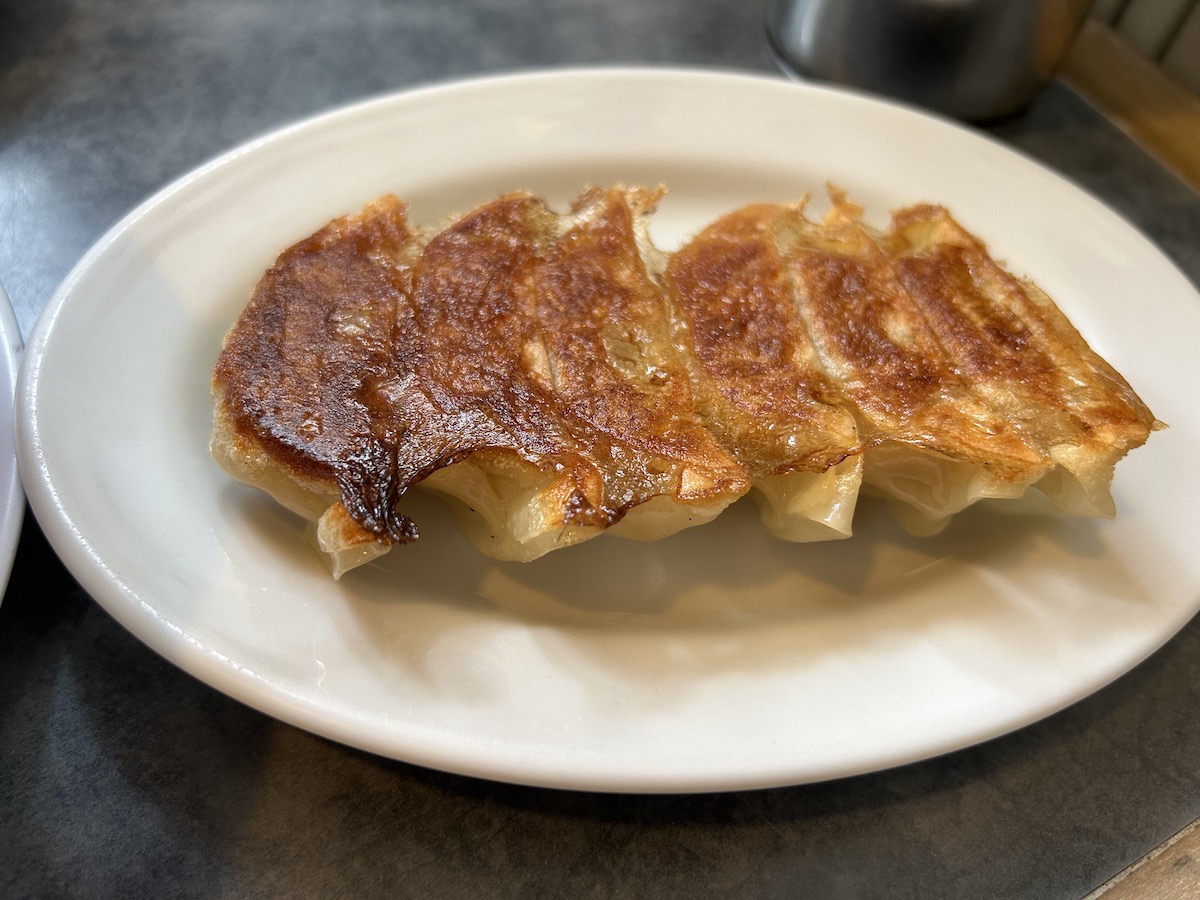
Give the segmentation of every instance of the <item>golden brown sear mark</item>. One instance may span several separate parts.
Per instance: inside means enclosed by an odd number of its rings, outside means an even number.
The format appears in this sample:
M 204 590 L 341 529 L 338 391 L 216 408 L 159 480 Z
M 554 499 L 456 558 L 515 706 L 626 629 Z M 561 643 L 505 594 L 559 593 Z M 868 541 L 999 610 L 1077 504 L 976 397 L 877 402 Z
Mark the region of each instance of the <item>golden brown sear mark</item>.
M 386 542 L 407 542 L 417 537 L 414 525 L 394 509 L 403 486 L 397 481 L 395 439 L 380 419 L 372 385 L 389 378 L 396 365 L 394 334 L 397 320 L 408 315 L 412 270 L 420 249 L 401 202 L 389 196 L 369 205 L 361 214 L 341 218 L 285 251 L 263 276 L 235 327 L 229 333 L 214 370 L 214 384 L 233 434 L 307 481 L 335 483 L 347 512 L 364 529 Z

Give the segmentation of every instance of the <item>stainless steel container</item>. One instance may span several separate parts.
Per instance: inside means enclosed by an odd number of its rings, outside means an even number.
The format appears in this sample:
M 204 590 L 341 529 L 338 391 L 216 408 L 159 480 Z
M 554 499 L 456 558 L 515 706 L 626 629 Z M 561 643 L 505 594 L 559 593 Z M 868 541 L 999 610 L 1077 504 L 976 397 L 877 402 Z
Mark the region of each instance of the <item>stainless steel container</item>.
M 1024 109 L 1055 73 L 1092 4 L 1092 0 L 767 0 L 765 24 L 769 42 L 781 66 L 799 76 L 837 83 L 913 103 L 963 120 L 978 121 L 1007 117 Z

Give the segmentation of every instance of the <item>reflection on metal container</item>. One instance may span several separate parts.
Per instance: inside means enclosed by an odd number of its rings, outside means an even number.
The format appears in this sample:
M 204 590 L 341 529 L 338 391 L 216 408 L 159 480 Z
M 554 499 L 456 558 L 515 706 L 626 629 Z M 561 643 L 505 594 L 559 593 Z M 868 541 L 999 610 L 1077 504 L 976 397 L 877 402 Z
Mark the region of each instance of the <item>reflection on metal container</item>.
M 1054 74 L 1088 12 L 1092 0 L 767 0 L 765 25 L 770 43 L 781 66 L 797 75 L 837 83 L 913 103 L 947 115 L 970 121 L 994 119 L 1021 112 Z

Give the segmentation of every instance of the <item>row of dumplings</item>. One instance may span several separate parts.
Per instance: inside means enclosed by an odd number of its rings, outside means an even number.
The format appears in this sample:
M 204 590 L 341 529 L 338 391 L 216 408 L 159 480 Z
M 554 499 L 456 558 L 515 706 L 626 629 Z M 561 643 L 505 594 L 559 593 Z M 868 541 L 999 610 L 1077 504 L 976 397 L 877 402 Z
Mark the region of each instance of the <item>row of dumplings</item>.
M 385 197 L 281 255 L 229 336 L 213 380 L 218 404 L 213 453 L 233 475 L 264 488 L 315 523 L 317 540 L 338 574 L 418 535 L 401 508 L 410 487 L 428 488 L 451 499 L 467 535 L 489 556 L 523 561 L 606 532 L 648 541 L 709 520 L 745 494 L 758 498 L 767 530 L 790 541 L 849 537 L 858 496 L 865 490 L 885 496 L 909 531 L 934 534 L 956 513 L 980 499 L 1030 500 L 1070 515 L 1111 516 L 1113 466 L 1161 425 L 1122 377 L 1090 348 L 1046 293 L 1008 272 L 941 206 L 921 204 L 896 211 L 883 232 L 866 226 L 860 208 L 832 188 L 827 212 L 814 219 L 806 202 L 752 204 L 723 215 L 669 254 L 652 245 L 648 223 L 664 191 L 619 186 L 586 189 L 563 215 L 524 191 L 503 195 L 429 233 L 409 224 L 403 202 Z M 258 397 L 286 394 L 290 405 L 266 415 Z M 339 432 L 312 423 L 357 422 Z M 288 336 L 267 325 L 288 321 Z

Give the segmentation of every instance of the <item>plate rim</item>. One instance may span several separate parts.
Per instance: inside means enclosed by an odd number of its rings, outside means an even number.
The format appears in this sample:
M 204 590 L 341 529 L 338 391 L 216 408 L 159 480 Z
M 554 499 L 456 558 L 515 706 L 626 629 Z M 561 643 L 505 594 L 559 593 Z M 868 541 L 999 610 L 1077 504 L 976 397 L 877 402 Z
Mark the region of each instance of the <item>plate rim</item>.
M 3 411 L 7 427 L 0 453 L 4 454 L 6 468 L 0 472 L 0 603 L 7 590 L 22 530 L 26 499 L 19 472 L 16 442 L 16 413 L 18 378 L 23 347 L 21 331 L 9 296 L 4 287 L 0 284 L 0 352 L 4 383 L 3 387 L 5 407 Z

